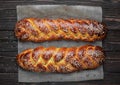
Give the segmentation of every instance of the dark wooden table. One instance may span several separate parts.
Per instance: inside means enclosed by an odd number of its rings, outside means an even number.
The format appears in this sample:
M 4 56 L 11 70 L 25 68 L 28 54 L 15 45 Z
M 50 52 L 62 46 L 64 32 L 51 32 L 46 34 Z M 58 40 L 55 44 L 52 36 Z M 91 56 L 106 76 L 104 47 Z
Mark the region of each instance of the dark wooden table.
M 98 85 L 102 85 L 100 84 L 109 85 L 116 85 L 120 84 L 120 0 L 67 0 L 69 1 L 63 0 L 0 0 L 0 85 L 39 85 L 40 83 L 18 83 L 18 72 L 16 62 L 16 57 L 18 48 L 17 47 L 17 40 L 14 35 L 14 29 L 16 21 L 16 5 L 20 5 L 37 4 L 58 4 L 77 5 L 82 5 L 97 6 L 101 6 L 103 9 L 103 22 L 107 24 L 108 30 L 109 28 L 107 37 L 103 42 L 103 47 L 105 51 L 106 55 L 106 60 L 104 64 L 104 80 L 97 80 L 91 81 L 77 82 L 59 83 L 51 82 L 53 83 L 45 82 L 47 83 L 42 83 L 44 85 L 51 84 L 49 85 L 54 85 L 58 84 L 58 85 L 62 84 L 67 85 L 71 84 L 74 85 L 74 84 L 81 85 L 93 85 L 91 84 Z

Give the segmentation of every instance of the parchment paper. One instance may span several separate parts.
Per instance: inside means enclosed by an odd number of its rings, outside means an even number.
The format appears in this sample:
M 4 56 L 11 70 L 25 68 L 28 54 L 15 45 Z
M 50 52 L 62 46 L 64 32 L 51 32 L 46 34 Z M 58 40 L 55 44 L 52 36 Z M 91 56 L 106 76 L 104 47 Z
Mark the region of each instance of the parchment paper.
M 102 11 L 101 7 L 83 6 L 78 6 L 80 5 L 74 6 L 68 5 L 70 6 L 64 5 L 27 5 L 25 6 L 17 6 L 17 19 L 19 20 L 28 17 L 48 18 L 76 18 L 81 19 L 79 18 L 87 19 L 91 19 L 96 20 L 101 22 L 102 20 Z M 20 68 L 18 68 L 18 81 L 21 82 L 55 82 L 76 81 L 93 80 L 99 79 L 103 79 L 103 68 L 102 66 L 94 70 L 89 70 L 77 72 L 67 74 L 49 73 L 38 73 L 30 72 L 23 70 Z M 79 46 L 87 44 L 98 45 L 98 46 L 102 46 L 102 42 L 100 41 L 99 41 L 92 43 L 85 42 L 79 41 L 80 42 L 72 41 L 67 41 L 61 40 L 63 41 L 56 41 L 46 42 L 38 43 L 26 42 L 22 42 L 18 41 L 18 53 L 19 53 L 24 50 L 28 48 L 34 48 L 41 45 L 46 47 L 53 46 L 60 47 L 64 46 L 68 47 L 75 46 Z

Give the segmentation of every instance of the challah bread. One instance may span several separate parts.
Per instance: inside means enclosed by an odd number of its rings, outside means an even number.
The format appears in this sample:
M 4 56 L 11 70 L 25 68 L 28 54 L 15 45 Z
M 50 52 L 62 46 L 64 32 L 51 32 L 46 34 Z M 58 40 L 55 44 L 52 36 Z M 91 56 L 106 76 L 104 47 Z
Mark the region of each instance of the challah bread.
M 64 73 L 68 73 L 78 71 L 90 69 L 94 69 L 100 66 L 105 58 L 105 56 L 102 48 L 98 46 L 86 45 L 79 47 L 68 47 L 70 48 L 64 47 L 59 48 L 53 47 L 43 47 L 41 46 L 34 49 L 28 49 L 24 51 L 19 54 L 18 53 L 17 59 L 19 66 L 26 70 L 37 72 L 51 72 Z
M 91 41 L 100 40 L 104 39 L 104 38 L 106 34 L 106 28 L 104 24 L 103 26 L 103 24 L 93 20 L 89 20 L 75 19 L 47 19 L 31 18 L 26 18 L 21 20 L 16 23 L 15 34 L 18 39 L 25 41 L 40 42 L 52 40 L 62 40 L 60 39 L 69 40 L 73 40 L 80 41 L 78 40 L 87 41 Z

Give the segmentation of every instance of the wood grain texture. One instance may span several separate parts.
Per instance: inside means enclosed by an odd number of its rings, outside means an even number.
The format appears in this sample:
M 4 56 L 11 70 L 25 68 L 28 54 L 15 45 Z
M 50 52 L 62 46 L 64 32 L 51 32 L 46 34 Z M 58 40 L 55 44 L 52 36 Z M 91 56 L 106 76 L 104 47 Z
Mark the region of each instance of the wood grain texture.
M 5 56 L 12 57 L 16 58 L 14 57 L 19 53 L 17 51 L 9 52 L 11 51 L 7 52 L 0 52 L 0 56 Z
M 0 40 L 4 41 L 5 40 L 9 41 L 10 40 L 16 40 L 17 42 L 17 38 L 14 36 L 14 32 L 12 31 L 0 31 Z
M 1 57 L 0 62 L 0 84 L 3 85 L 40 85 L 38 84 L 47 85 L 57 85 L 55 84 L 62 85 L 75 85 L 73 84 L 80 85 L 107 85 L 119 85 L 120 83 L 120 42 L 120 0 L 28 0 L 0 0 L 0 59 Z M 104 68 L 105 76 L 104 80 L 79 82 L 58 83 L 35 83 L 18 83 L 17 65 L 16 64 L 15 57 L 17 53 L 17 39 L 15 38 L 13 30 L 14 30 L 15 24 L 17 20 L 16 9 L 16 5 L 27 5 L 29 4 L 39 5 L 42 4 L 58 4 L 77 5 L 82 5 L 97 6 L 101 6 L 103 9 L 103 22 L 106 23 L 107 26 L 109 31 L 108 30 L 108 34 L 106 38 L 103 42 L 103 46 L 105 50 L 106 56 L 106 61 L 104 64 Z
M 102 85 L 100 84 L 104 85 L 108 84 L 106 85 L 119 85 L 120 82 L 118 77 L 116 76 L 120 76 L 120 73 L 112 73 L 114 74 L 108 73 L 103 74 L 106 76 L 109 76 L 104 78 L 106 79 L 102 80 L 90 81 L 76 82 L 71 82 L 73 81 L 69 82 L 63 82 L 59 83 L 61 82 L 55 83 L 57 82 L 48 83 L 50 82 L 40 83 L 20 83 L 16 82 L 18 81 L 17 77 L 18 77 L 17 73 L 0 73 L 0 81 L 1 79 L 0 84 L 5 85 L 14 85 L 12 84 L 17 85 L 41 85 L 39 84 L 46 85 L 57 85 L 55 84 L 60 85 Z M 110 81 L 113 80 L 115 81 Z
M 17 51 L 17 41 L 12 40 L 11 39 L 8 43 L 7 40 L 1 40 L 0 45 L 0 49 L 1 47 L 0 51 L 3 51 L 1 52 L 6 51 Z
M 0 56 L 1 60 L 0 58 L 0 73 L 10 73 L 17 72 L 18 71 L 17 67 L 16 58 L 15 57 L 11 57 L 5 56 L 4 57 Z M 7 62 L 7 63 L 6 64 L 6 62 Z

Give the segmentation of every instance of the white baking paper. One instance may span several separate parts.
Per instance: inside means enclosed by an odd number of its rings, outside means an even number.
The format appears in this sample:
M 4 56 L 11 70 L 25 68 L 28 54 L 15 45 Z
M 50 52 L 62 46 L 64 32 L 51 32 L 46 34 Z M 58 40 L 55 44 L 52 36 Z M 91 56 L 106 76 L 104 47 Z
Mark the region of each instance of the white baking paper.
M 102 11 L 101 7 L 85 6 L 75 5 L 77 6 L 67 5 L 27 5 L 23 6 L 23 5 L 20 6 L 21 5 L 17 6 L 17 18 L 18 20 L 29 17 L 46 18 L 54 18 L 52 19 L 59 18 L 69 18 L 86 19 L 91 19 L 96 20 L 100 22 L 102 21 Z M 103 68 L 102 66 L 94 70 L 88 70 L 77 72 L 67 74 L 53 73 L 38 73 L 26 71 L 20 68 L 18 68 L 18 81 L 21 82 L 64 82 L 79 81 L 92 80 L 103 79 L 104 75 L 103 74 Z M 95 45 L 102 46 L 102 41 L 99 41 L 91 43 L 80 41 L 79 42 L 73 41 L 68 41 L 63 40 L 59 41 L 55 41 L 45 42 L 38 43 L 28 42 L 24 42 L 18 41 L 18 53 L 19 53 L 24 50 L 28 48 L 34 48 L 41 45 L 47 47 L 51 46 L 62 47 L 81 46 L 81 45 L 90 44 Z

